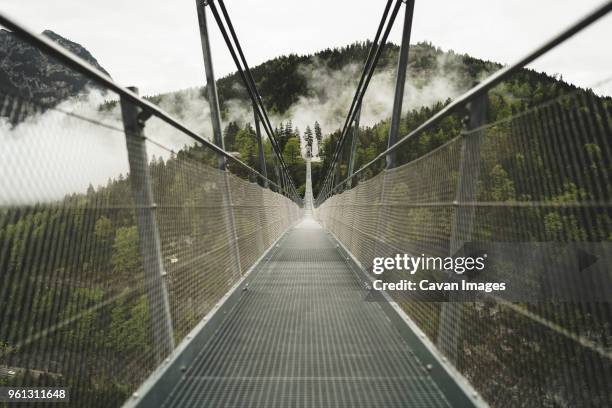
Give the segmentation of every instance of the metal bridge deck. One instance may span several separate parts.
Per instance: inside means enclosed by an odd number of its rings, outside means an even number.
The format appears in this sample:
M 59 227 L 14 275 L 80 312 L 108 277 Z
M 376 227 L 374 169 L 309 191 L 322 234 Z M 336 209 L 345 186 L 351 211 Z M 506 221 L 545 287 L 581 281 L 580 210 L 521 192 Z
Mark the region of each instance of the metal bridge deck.
M 333 242 L 319 225 L 309 217 L 288 232 L 258 271 L 245 294 L 224 320 L 164 403 L 164 407 L 206 406 L 213 407 L 430 407 L 450 406 L 448 402 L 421 362 L 417 358 L 378 304 L 365 299 L 365 293 L 352 271 L 339 254 Z

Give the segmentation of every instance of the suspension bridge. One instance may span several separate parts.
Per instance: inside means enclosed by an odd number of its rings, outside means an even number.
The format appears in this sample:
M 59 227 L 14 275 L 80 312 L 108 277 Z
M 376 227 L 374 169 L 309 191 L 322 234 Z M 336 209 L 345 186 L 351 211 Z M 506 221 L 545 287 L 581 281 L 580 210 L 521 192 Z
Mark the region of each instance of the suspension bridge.
M 71 192 L 59 199 L 30 199 L 31 190 L 45 190 L 44 182 L 16 182 L 11 186 L 24 194 L 0 199 L 0 387 L 65 387 L 71 406 L 180 407 L 435 407 L 612 406 L 612 310 L 610 304 L 609 240 L 612 235 L 612 101 L 580 87 L 498 119 L 490 114 L 499 88 L 523 73 L 526 66 L 611 12 L 612 2 L 606 2 L 515 62 L 488 76 L 402 136 L 400 130 L 415 1 L 387 0 L 344 123 L 324 161 L 323 178 L 313 181 L 311 159 L 307 157 L 305 196 L 300 197 L 223 0 L 196 1 L 206 77 L 206 93 L 211 112 L 212 142 L 139 94 L 136 87 L 125 88 L 72 53 L 0 12 L 0 24 L 41 52 L 103 88 L 117 102 L 118 124 L 109 116 L 85 117 L 0 88 L 0 116 L 11 125 L 1 139 L 19 167 L 44 163 L 45 150 L 13 151 L 11 132 L 27 128 L 26 135 L 74 142 L 73 161 L 89 166 L 87 133 L 100 135 L 124 157 L 129 175 L 87 192 Z M 399 282 L 412 276 L 399 270 L 379 276 L 371 272 L 375 259 L 403 254 L 426 257 L 467 257 L 488 250 L 488 274 L 465 274 L 459 278 L 477 283 L 487 279 L 506 283 L 514 290 L 507 296 L 489 294 L 477 299 L 457 293 L 377 291 L 373 281 Z M 211 15 L 225 41 L 253 109 L 259 165 L 256 169 L 225 149 L 208 26 Z M 387 148 L 369 162 L 357 163 L 361 105 L 394 23 L 404 14 Z M 453 282 L 456 275 L 437 269 L 422 275 L 435 282 Z M 182 150 L 174 151 L 161 136 L 169 134 L 184 141 Z M 51 177 L 69 182 L 77 176 L 54 166 Z M 49 116 L 56 122 L 38 127 L 25 119 Z M 3 173 L 20 180 L 18 171 L 0 164 Z M 270 143 L 272 156 L 264 154 L 264 139 Z M 452 130 L 448 123 L 461 123 L 461 131 Z M 153 150 L 166 160 L 153 160 Z

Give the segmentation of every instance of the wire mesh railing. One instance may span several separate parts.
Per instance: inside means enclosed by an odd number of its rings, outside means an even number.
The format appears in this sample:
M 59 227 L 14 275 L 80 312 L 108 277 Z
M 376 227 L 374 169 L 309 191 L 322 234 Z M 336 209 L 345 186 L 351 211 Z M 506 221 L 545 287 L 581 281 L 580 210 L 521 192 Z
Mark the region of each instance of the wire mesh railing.
M 612 135 L 612 99 L 579 89 L 476 128 L 453 131 L 442 125 L 433 127 L 424 137 L 444 131 L 449 140 L 428 153 L 411 160 L 419 146 L 409 143 L 396 153 L 408 162 L 358 182 L 358 186 L 332 196 L 316 209 L 316 217 L 354 254 L 364 268 L 371 270 L 376 257 L 393 257 L 397 254 L 431 257 L 466 256 L 473 252 L 488 255 L 487 267 L 479 274 L 462 275 L 467 282 L 504 281 L 509 287 L 506 294 L 492 294 L 476 301 L 469 296 L 428 291 L 392 291 L 388 292 L 491 406 L 609 406 L 612 402 L 609 385 L 612 381 L 612 308 L 609 302 L 612 279 L 609 260 L 612 225 L 611 145 Z M 434 271 L 418 270 L 416 277 L 434 282 L 448 282 L 449 276 L 441 268 Z M 413 278 L 410 272 L 394 270 L 375 277 L 381 281 L 396 283 Z M 489 106 L 496 101 L 495 89 L 489 97 Z
M 492 407 L 537 406 L 608 406 L 612 404 L 612 292 L 611 254 L 612 224 L 611 148 L 612 132 L 612 99 L 527 70 L 525 66 L 608 13 L 612 5 L 609 1 L 512 65 L 506 66 L 455 100 L 433 108 L 429 119 L 406 118 L 410 132 L 368 161 L 359 163 L 355 156 L 357 135 L 351 145 L 343 136 L 335 141 L 334 155 L 328 160 L 326 180 L 319 191 L 315 216 L 352 254 L 373 279 L 364 283 L 370 291 L 384 290 L 395 301 Z M 432 268 L 386 268 L 382 274 L 374 273 L 374 266 L 382 260 L 406 254 L 410 258 L 463 260 L 480 256 L 486 257 L 484 270 L 458 274 L 442 263 Z M 478 294 L 463 289 L 467 284 L 505 284 L 505 291 L 484 290 Z M 395 122 L 400 122 L 399 111 L 393 110 Z M 406 289 L 411 281 L 416 284 L 416 290 Z M 358 129 L 359 122 L 347 124 Z
M 285 190 L 277 180 L 264 178 L 261 174 L 199 136 L 150 103 L 137 97 L 137 92 L 106 87 L 106 79 L 99 86 L 50 105 L 34 100 L 14 89 L 0 89 L 0 192 L 0 386 L 53 386 L 69 388 L 71 406 L 105 407 L 120 405 L 164 361 L 195 326 L 249 270 L 281 234 L 301 217 L 300 198 Z M 87 67 L 77 72 L 66 66 L 67 75 L 86 75 Z M 219 170 L 219 156 L 228 162 L 227 170 Z M 271 188 L 263 188 L 256 182 L 264 180 Z

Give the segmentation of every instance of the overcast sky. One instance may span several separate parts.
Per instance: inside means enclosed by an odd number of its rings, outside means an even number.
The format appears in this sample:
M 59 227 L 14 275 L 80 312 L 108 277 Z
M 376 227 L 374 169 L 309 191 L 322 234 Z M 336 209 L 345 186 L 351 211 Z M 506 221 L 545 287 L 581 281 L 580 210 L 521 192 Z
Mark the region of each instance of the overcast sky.
M 85 46 L 121 85 L 139 85 L 142 94 L 151 94 L 204 84 L 204 76 L 194 0 L 109 0 L 103 1 L 81 0 L 3 0 L 0 8 L 10 16 L 38 31 L 49 29 Z M 504 63 L 510 62 L 600 4 L 602 0 L 416 0 L 412 42 L 427 40 L 442 48 Z M 251 67 L 275 56 L 292 52 L 301 54 L 372 38 L 385 1 L 325 0 L 225 0 Z M 550 55 L 542 58 L 533 67 L 553 74 L 560 73 L 568 81 L 587 86 L 612 75 L 612 55 L 609 51 L 609 40 L 612 36 L 612 19 L 609 15 Z M 216 28 L 211 27 L 215 69 L 218 77 L 234 71 L 234 66 Z M 399 44 L 400 17 L 390 39 Z

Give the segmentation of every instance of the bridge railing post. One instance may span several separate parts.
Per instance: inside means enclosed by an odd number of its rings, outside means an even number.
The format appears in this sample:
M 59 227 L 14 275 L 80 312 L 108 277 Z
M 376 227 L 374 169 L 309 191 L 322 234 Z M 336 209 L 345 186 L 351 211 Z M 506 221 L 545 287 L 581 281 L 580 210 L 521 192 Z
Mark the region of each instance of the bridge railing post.
M 208 0 L 196 0 L 196 4 L 200 34 L 202 50 L 205 68 L 206 82 L 211 119 L 213 130 L 214 143 L 218 146 L 224 148 L 224 143 L 222 134 L 219 103 L 212 61 L 210 44 L 207 25 L 205 8 Z M 226 165 L 226 158 L 220 154 L 219 159 L 219 168 L 225 171 Z
M 261 174 L 266 178 L 260 181 L 260 183 L 264 188 L 268 188 L 267 174 L 267 170 L 265 156 L 260 126 L 259 115 L 258 117 L 257 111 L 258 107 L 253 103 L 253 108 L 255 127 L 257 141 L 258 147 L 259 169 Z
M 354 165 L 356 153 L 358 139 L 359 133 L 360 115 L 361 111 L 361 104 L 357 108 L 357 112 L 354 120 L 350 154 L 348 168 L 348 172 L 347 177 L 349 178 L 347 182 L 347 189 L 351 188 L 353 184 L 353 180 L 352 178 L 354 170 Z
M 344 152 L 343 152 L 341 148 L 340 156 L 337 162 L 336 163 L 334 182 L 332 185 L 335 189 L 333 193 L 334 194 L 340 194 L 343 190 L 343 186 L 339 185 L 340 184 L 336 185 L 336 182 L 340 183 L 342 181 L 341 172 L 341 166 L 342 156 Z
M 211 119 L 215 144 L 225 150 L 222 134 L 220 108 L 212 61 L 212 56 L 207 25 L 205 8 L 207 4 L 207 0 L 196 0 L 196 5 L 206 77 L 206 85 L 211 114 Z M 234 212 L 232 199 L 230 178 L 228 172 L 226 160 L 225 156 L 219 155 L 219 168 L 224 172 L 223 177 L 224 181 L 223 208 L 225 208 L 225 223 L 228 236 L 230 250 L 233 254 L 234 262 L 234 267 L 240 276 L 242 273 L 238 237 L 234 217 Z
M 486 122 L 488 107 L 488 94 L 485 92 L 470 103 L 468 107 L 469 113 L 467 128 L 462 137 L 458 176 L 451 227 L 449 250 L 450 256 L 455 256 L 467 242 L 472 241 L 475 215 L 475 206 L 468 203 L 474 203 L 477 198 L 477 185 L 480 167 L 480 146 L 482 135 L 475 130 L 483 126 Z M 459 354 L 463 306 L 460 295 L 451 294 L 447 302 L 442 305 L 437 342 L 439 347 L 451 361 L 456 362 Z
M 405 6 L 405 12 L 402 33 L 402 38 L 396 76 L 396 81 L 391 121 L 388 139 L 388 148 L 392 147 L 397 141 L 400 127 L 404 88 L 406 80 L 406 76 L 409 52 L 409 48 L 415 0 L 407 0 Z M 374 238 L 374 247 L 373 256 L 386 256 L 389 246 L 382 236 L 387 227 L 387 222 L 386 218 L 387 214 L 386 205 L 388 189 L 387 186 L 387 170 L 396 167 L 396 151 L 394 150 L 385 155 L 386 163 L 385 168 L 382 173 L 382 185 L 377 204 L 378 208 L 376 215 L 376 234 Z M 381 253 L 381 249 L 386 252 Z
M 155 213 L 156 207 L 152 191 L 148 157 L 146 149 L 144 130 L 144 123 L 147 117 L 139 107 L 122 97 L 121 102 L 122 117 L 125 131 L 132 193 L 134 199 L 136 220 L 139 236 L 140 251 L 143 259 L 145 292 L 147 297 L 155 352 L 158 364 L 174 350 L 173 328 L 164 269 L 162 257 L 160 237 Z M 130 90 L 138 94 L 137 88 L 131 86 Z
M 274 155 L 274 170 L 276 178 L 276 181 L 280 189 L 281 190 L 277 191 L 279 194 L 283 194 L 283 190 L 282 189 L 284 188 L 283 181 L 281 177 L 278 163 L 278 159 Z

